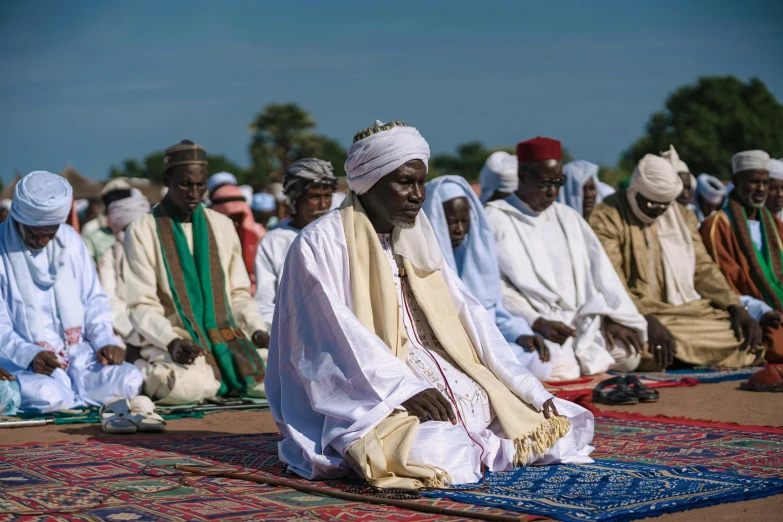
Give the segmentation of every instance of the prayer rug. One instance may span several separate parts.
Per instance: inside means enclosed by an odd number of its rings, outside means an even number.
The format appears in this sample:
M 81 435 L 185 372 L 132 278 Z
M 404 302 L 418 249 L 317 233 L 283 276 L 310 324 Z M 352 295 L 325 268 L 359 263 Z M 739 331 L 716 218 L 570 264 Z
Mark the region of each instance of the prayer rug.
M 605 460 L 597 460 L 593 464 L 526 467 L 512 471 L 487 474 L 487 488 L 476 491 L 427 491 L 422 493 L 428 497 L 453 499 L 474 504 L 493 506 L 568 521 L 589 521 L 630 520 L 724 503 L 765 497 L 783 492 L 783 481 L 778 479 L 764 479 L 731 474 L 713 473 L 698 467 L 674 467 Z
M 597 449 L 593 456 L 598 458 L 674 466 L 702 466 L 714 472 L 729 472 L 751 477 L 783 479 L 783 428 L 747 426 L 699 420 L 644 416 L 639 414 L 600 411 L 594 413 L 596 417 L 594 445 Z
M 728 369 L 716 368 L 708 366 L 693 367 L 695 368 L 668 370 L 664 372 L 650 372 L 639 375 L 642 379 L 646 379 L 651 381 L 664 382 L 680 381 L 686 378 L 694 379 L 702 383 L 715 383 L 725 381 L 747 380 L 754 374 L 764 368 L 764 366 L 736 369 Z
M 97 442 L 34 444 L 0 446 L 0 521 L 64 520 L 153 521 L 261 520 L 270 521 L 314 521 L 318 520 L 415 522 L 443 520 L 442 516 L 379 505 L 352 502 L 244 481 L 183 473 L 172 468 L 179 464 L 280 478 L 326 489 L 347 486 L 347 481 L 329 483 L 309 482 L 287 473 L 276 455 L 279 433 L 238 436 L 145 439 L 117 438 L 116 442 Z M 445 499 L 426 499 L 416 502 L 474 512 L 504 514 L 502 510 L 481 506 L 468 505 Z M 449 520 L 468 522 L 469 518 L 449 517 Z

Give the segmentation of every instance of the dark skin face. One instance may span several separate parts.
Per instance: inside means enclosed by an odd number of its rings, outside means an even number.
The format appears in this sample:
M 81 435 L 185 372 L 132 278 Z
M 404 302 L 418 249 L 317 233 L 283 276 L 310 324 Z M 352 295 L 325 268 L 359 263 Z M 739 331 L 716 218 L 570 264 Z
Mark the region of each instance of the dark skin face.
M 189 222 L 193 212 L 202 202 L 207 190 L 208 169 L 206 165 L 189 164 L 175 167 L 167 171 L 164 175 L 164 183 L 168 189 L 168 195 L 175 213 L 183 222 Z
M 413 227 L 426 196 L 425 181 L 427 174 L 427 170 L 422 160 L 412 160 L 382 178 L 367 192 L 361 195 L 359 199 L 376 231 L 381 234 L 390 233 L 395 226 L 406 228 Z
M 769 183 L 769 190 L 766 201 L 767 208 L 773 213 L 780 212 L 783 208 L 783 180 L 779 180 L 770 178 Z M 0 215 L 0 221 L 3 219 Z
M 769 172 L 766 170 L 750 170 L 737 173 L 732 177 L 735 187 L 735 192 L 734 192 L 744 207 L 748 215 L 748 219 L 754 220 L 758 219 L 758 211 L 764 206 L 769 189 Z
M 589 179 L 583 186 L 583 214 L 585 219 L 587 219 L 592 211 L 595 205 L 597 199 L 598 191 L 595 183 L 593 179 Z
M 48 244 L 55 236 L 59 228 L 60 225 L 40 227 L 36 227 L 20 224 L 19 227 L 20 234 L 23 240 L 29 249 L 37 251 L 45 248 Z
M 9 213 L 8 209 L 3 208 L 1 209 L 0 210 L 0 223 L 4 222 L 8 217 Z
M 518 172 L 519 178 L 519 184 L 517 192 L 518 197 L 536 212 L 542 212 L 548 208 L 555 202 L 561 188 L 565 181 L 562 170 L 562 160 L 545 160 L 531 163 L 520 163 Z
M 456 249 L 464 240 L 470 228 L 470 205 L 467 197 L 460 197 L 449 200 L 443 203 L 443 207 L 450 238 L 452 248 Z
M 302 229 L 329 211 L 332 201 L 333 190 L 330 186 L 318 185 L 310 185 L 296 201 L 296 215 L 291 223 L 291 226 L 298 229 Z
M 671 204 L 668 202 L 656 202 L 646 198 L 640 194 L 636 194 L 636 201 L 642 213 L 651 218 L 656 219 L 663 215 L 667 211 Z
M 688 172 L 677 172 L 682 181 L 683 185 L 683 189 L 676 201 L 682 205 L 688 205 L 692 200 L 693 188 L 691 185 L 691 174 Z

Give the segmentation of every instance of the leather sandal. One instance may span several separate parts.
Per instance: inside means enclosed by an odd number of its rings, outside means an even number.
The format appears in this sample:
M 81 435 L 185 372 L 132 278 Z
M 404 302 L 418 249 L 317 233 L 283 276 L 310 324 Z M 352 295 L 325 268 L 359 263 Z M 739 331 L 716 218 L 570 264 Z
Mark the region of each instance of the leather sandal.
M 593 390 L 592 402 L 609 405 L 633 405 L 638 404 L 639 400 L 633 390 L 629 388 L 623 376 L 618 376 L 600 382 Z M 612 388 L 608 387 L 615 386 Z
M 748 391 L 771 392 L 783 392 L 783 365 L 771 365 L 758 372 L 751 376 L 748 382 L 744 382 L 740 384 L 740 389 Z
M 625 379 L 630 388 L 638 399 L 640 403 L 653 403 L 658 401 L 660 397 L 659 392 L 643 384 L 637 375 L 626 375 Z

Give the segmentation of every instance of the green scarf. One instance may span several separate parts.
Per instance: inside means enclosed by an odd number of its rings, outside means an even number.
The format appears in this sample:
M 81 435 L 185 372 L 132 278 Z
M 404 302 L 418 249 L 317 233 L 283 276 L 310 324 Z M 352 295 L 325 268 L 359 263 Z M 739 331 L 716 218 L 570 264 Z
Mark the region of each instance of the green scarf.
M 773 217 L 766 207 L 759 208 L 759 218 L 761 222 L 762 238 L 762 250 L 757 249 L 752 240 L 746 210 L 738 200 L 733 190 L 728 200 L 725 210 L 734 231 L 738 239 L 741 249 L 748 260 L 751 268 L 751 274 L 765 301 L 776 310 L 783 311 L 783 250 Z
M 172 210 L 170 199 L 166 197 L 154 210 L 158 234 L 169 284 L 177 311 L 192 340 L 207 350 L 207 359 L 221 383 L 218 395 L 242 395 L 264 379 L 264 365 L 254 346 L 237 326 L 226 293 L 226 279 L 220 263 L 218 247 L 201 205 L 192 213 L 193 250 L 192 254 L 180 220 Z

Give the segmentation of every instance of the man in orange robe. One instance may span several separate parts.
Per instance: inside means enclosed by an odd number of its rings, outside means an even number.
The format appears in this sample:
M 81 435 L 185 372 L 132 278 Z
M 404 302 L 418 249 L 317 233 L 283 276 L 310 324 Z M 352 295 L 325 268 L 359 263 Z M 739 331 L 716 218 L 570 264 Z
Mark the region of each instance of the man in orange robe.
M 783 258 L 783 223 L 772 214 L 765 206 L 769 185 L 769 155 L 762 151 L 746 151 L 734 155 L 732 159 L 734 188 L 729 195 L 724 208 L 705 220 L 700 230 L 705 246 L 721 269 L 732 289 L 738 294 L 750 313 L 763 327 L 767 362 L 783 363 Z

